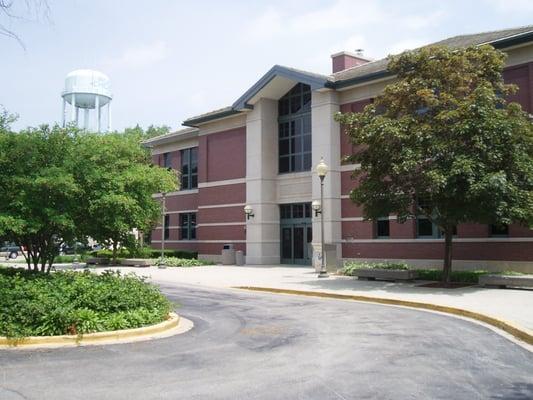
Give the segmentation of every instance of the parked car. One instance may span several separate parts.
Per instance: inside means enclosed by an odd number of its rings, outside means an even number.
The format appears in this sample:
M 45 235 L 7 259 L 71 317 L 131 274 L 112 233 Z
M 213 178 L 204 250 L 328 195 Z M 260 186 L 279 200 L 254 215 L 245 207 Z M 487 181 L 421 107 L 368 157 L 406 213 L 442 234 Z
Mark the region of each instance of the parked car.
M 19 255 L 21 252 L 20 246 L 16 246 L 12 245 L 14 246 L 8 246 L 0 247 L 0 257 L 2 257 L 6 259 L 16 259 Z

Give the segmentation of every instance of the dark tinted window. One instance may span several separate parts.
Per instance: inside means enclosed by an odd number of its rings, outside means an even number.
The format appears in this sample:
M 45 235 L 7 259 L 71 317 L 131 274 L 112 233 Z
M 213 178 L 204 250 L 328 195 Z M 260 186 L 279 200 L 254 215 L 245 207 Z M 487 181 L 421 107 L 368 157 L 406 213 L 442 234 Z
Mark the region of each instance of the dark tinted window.
M 181 185 L 180 189 L 183 190 L 194 189 L 198 187 L 198 147 L 181 150 Z
M 284 96 L 279 101 L 279 105 L 278 109 L 279 113 L 279 173 L 303 171 L 311 170 L 311 91 L 309 85 L 297 84 Z
M 390 222 L 388 218 L 385 218 L 377 220 L 376 225 L 376 234 L 378 238 L 382 238 L 389 237 L 390 235 Z

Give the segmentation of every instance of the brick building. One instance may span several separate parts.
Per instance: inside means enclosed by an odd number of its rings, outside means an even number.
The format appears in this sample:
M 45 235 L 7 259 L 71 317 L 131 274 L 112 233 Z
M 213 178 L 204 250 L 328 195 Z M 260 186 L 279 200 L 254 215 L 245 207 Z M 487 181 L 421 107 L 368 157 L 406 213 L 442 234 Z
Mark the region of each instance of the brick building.
M 162 232 L 160 225 L 152 233 L 152 245 L 158 248 L 164 233 L 166 248 L 197 250 L 202 258 L 218 259 L 224 243 L 232 243 L 245 252 L 247 264 L 310 264 L 319 243 L 320 223 L 311 210 L 311 201 L 319 198 L 320 182 L 313 170 L 323 156 L 330 169 L 325 181 L 324 194 L 325 241 L 336 247 L 336 259 L 405 260 L 413 264 L 441 266 L 444 245 L 439 231 L 422 217 L 399 224 L 393 216 L 377 221 L 363 221 L 362 210 L 351 202 L 347 195 L 355 183 L 349 178 L 354 165 L 341 165 L 341 157 L 351 151 L 351 145 L 333 116 L 335 112 L 361 111 L 394 78 L 386 70 L 387 60 L 369 61 L 356 54 L 342 52 L 332 55 L 332 75 L 321 75 L 276 65 L 230 106 L 187 119 L 183 124 L 189 128 L 151 139 L 144 144 L 152 149 L 154 164 L 181 170 L 181 190 L 167 194 L 166 230 Z M 454 268 L 501 268 L 533 271 L 533 230 L 516 224 L 501 228 L 475 224 L 459 225 L 454 243 Z M 520 89 L 511 99 L 520 103 L 525 111 L 533 112 L 533 26 L 453 37 L 434 44 L 458 47 L 488 43 L 508 54 L 504 77 L 507 82 L 517 84 Z M 253 208 L 253 217 L 247 219 L 243 209 L 246 204 Z

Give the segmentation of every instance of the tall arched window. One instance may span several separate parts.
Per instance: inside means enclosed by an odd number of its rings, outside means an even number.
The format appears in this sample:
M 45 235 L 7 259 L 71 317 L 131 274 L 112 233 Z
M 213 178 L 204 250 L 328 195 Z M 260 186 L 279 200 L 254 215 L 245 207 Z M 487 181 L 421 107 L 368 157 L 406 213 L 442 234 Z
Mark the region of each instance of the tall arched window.
M 278 120 L 279 126 L 279 172 L 282 173 L 305 171 L 311 170 L 311 93 L 310 86 L 305 84 L 300 83 L 295 86 L 279 100 Z

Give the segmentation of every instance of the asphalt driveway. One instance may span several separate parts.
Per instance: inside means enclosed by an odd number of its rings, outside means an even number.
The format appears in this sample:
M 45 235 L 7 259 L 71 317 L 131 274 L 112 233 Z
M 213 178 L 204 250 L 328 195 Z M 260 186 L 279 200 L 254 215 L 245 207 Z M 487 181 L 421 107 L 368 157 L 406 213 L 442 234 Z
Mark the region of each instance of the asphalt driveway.
M 178 312 L 195 323 L 193 330 L 181 335 L 149 342 L 117 345 L 32 351 L 0 351 L 0 399 L 70 399 L 399 399 L 533 399 L 533 354 L 484 327 L 454 318 L 415 310 L 346 301 L 174 286 L 164 286 L 164 291 L 172 299 L 181 303 Z

